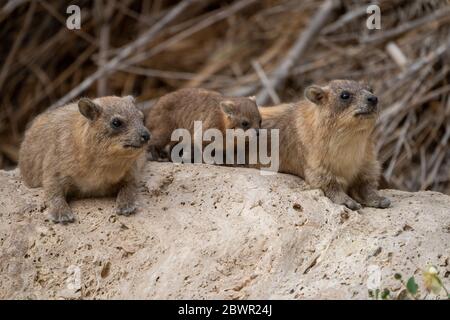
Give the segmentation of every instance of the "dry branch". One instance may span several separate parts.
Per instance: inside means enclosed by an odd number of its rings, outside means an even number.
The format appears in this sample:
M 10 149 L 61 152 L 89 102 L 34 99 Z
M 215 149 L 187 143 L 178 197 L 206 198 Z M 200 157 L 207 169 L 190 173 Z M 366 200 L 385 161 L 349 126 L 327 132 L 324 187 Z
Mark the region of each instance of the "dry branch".
M 123 60 L 140 48 L 148 43 L 156 36 L 159 31 L 172 21 L 195 0 L 183 0 L 149 30 L 142 35 L 137 39 L 120 50 L 116 56 L 102 66 L 92 75 L 86 79 L 73 89 L 67 94 L 56 102 L 50 108 L 61 106 L 80 95 L 85 90 L 91 86 L 96 80 L 115 69 Z
M 326 0 L 312 20 L 307 29 L 301 31 L 294 45 L 285 58 L 277 68 L 269 80 L 275 91 L 284 83 L 295 62 L 299 60 L 308 48 L 312 46 L 316 36 L 329 18 L 336 6 L 337 2 L 333 0 Z M 257 96 L 258 103 L 263 104 L 267 103 L 269 95 L 267 89 L 262 89 Z

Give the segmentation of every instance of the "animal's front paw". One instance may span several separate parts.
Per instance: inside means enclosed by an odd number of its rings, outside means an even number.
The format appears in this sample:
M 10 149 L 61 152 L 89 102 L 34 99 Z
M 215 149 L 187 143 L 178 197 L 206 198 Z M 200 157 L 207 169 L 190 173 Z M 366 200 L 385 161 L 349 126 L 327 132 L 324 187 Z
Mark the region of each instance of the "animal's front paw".
M 50 217 L 52 221 L 52 222 L 57 223 L 66 224 L 71 223 L 75 221 L 75 217 L 71 211 L 70 209 L 54 209 L 50 211 Z
M 348 198 L 342 203 L 340 203 L 344 205 L 348 208 L 355 211 L 361 209 L 362 207 L 359 203 L 350 198 Z
M 161 148 L 159 147 L 154 146 L 150 146 L 147 153 L 147 160 L 151 161 L 162 162 L 168 162 L 170 161 L 169 156 L 169 154 Z
M 132 214 L 136 211 L 136 207 L 134 203 L 124 203 L 116 205 L 118 206 L 116 210 L 117 214 L 126 216 L 130 216 Z
M 349 196 L 343 192 L 333 193 L 329 193 L 325 192 L 325 193 L 330 199 L 330 200 L 336 204 L 343 205 L 350 209 L 355 211 L 361 209 L 362 207 L 359 203 L 354 200 Z
M 391 204 L 391 200 L 385 197 L 378 196 L 373 199 L 367 200 L 365 203 L 366 206 L 377 208 L 388 208 Z

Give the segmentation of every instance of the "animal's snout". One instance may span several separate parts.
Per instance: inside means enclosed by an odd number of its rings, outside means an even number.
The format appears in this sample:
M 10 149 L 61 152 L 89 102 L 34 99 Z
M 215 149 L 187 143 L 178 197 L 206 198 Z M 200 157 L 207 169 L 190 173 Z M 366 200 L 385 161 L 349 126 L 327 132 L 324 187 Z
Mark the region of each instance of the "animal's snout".
M 141 131 L 140 135 L 140 139 L 142 143 L 147 143 L 149 141 L 151 136 L 148 130 L 146 129 L 145 129 Z
M 366 96 L 365 96 L 363 101 L 361 105 L 357 109 L 354 115 L 357 116 L 369 116 L 377 113 L 378 111 L 378 100 L 377 96 L 373 95 L 374 94 L 370 94 Z
M 373 95 L 369 95 L 366 99 L 368 104 L 373 107 L 377 106 L 378 102 L 378 100 L 377 96 Z

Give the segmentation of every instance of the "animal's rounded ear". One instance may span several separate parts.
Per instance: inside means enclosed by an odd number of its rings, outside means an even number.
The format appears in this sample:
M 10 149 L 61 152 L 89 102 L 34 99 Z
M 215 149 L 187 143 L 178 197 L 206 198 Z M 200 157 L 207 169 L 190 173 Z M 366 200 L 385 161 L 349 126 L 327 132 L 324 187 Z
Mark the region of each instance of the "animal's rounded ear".
M 133 104 L 137 103 L 136 102 L 136 100 L 134 96 L 129 95 L 124 97 L 123 98 L 127 100 Z
M 233 101 L 227 100 L 226 101 L 222 101 L 220 102 L 220 106 L 224 113 L 228 115 L 233 115 L 235 112 L 235 105 Z
M 247 98 L 250 98 L 248 99 L 256 103 L 257 99 L 257 97 L 255 96 L 251 96 Z
M 319 105 L 322 104 L 325 98 L 326 94 L 324 90 L 320 87 L 316 85 L 312 85 L 312 86 L 307 87 L 305 91 L 305 97 L 310 101 L 314 103 Z
M 80 113 L 85 117 L 90 120 L 93 121 L 97 119 L 101 113 L 101 107 L 93 101 L 87 98 L 83 98 L 79 100 L 78 105 Z

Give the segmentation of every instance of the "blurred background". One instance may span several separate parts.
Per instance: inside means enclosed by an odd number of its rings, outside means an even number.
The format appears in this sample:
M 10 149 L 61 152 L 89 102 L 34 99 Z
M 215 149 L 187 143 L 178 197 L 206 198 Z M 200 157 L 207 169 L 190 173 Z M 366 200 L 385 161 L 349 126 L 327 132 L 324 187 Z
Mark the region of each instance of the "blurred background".
M 408 190 L 435 190 L 450 194 L 450 6 L 449 0 L 404 1 L 400 0 L 373 1 L 333 0 L 236 0 L 232 1 L 198 0 L 173 1 L 165 0 L 100 0 L 94 1 L 0 0 L 0 168 L 11 169 L 17 162 L 20 142 L 27 123 L 47 108 L 59 106 L 83 96 L 125 95 L 134 94 L 142 108 L 149 108 L 161 95 L 183 87 L 201 87 L 216 90 L 229 95 L 257 95 L 262 106 L 302 99 L 304 88 L 312 83 L 323 84 L 332 79 L 352 79 L 369 82 L 381 100 L 382 111 L 377 130 L 377 144 L 384 173 L 383 186 Z M 381 30 L 369 30 L 365 24 L 370 15 L 366 11 L 369 4 L 377 4 L 381 9 Z M 81 9 L 81 30 L 69 30 L 66 25 L 68 5 L 78 5 Z

